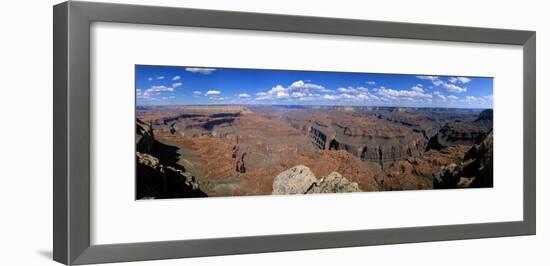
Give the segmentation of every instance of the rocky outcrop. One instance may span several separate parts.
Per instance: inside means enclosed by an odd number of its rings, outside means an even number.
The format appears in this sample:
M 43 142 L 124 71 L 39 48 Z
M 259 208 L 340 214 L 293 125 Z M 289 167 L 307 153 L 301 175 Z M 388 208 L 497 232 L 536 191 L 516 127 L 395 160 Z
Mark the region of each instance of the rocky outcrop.
M 440 170 L 434 177 L 434 188 L 454 188 L 477 187 L 493 187 L 493 132 L 491 131 L 483 141 L 469 149 L 462 162 L 458 164 L 453 163 L 443 167 Z
M 142 199 L 165 198 L 180 198 L 203 197 L 208 196 L 199 187 L 199 185 L 195 177 L 185 171 L 184 167 L 175 163 L 178 158 L 164 158 L 167 156 L 174 157 L 176 154 L 166 152 L 167 145 L 162 144 L 155 140 L 152 125 L 148 125 L 136 118 L 136 199 Z M 158 153 L 159 157 L 153 155 Z
M 309 135 L 311 139 L 313 144 L 318 148 L 321 149 L 325 149 L 326 145 L 327 136 L 320 130 L 315 127 L 310 127 L 310 130 Z
M 207 195 L 199 189 L 199 185 L 195 177 L 181 169 L 171 166 L 167 166 L 160 163 L 159 159 L 151 155 L 144 153 L 136 152 L 136 169 L 137 175 L 136 198 L 141 199 L 166 198 L 185 198 L 206 197 Z
M 435 135 L 428 141 L 427 150 L 433 149 L 440 150 L 446 147 L 459 144 L 466 145 L 472 145 L 478 143 L 484 139 L 487 135 L 487 129 L 480 127 L 467 123 L 451 123 L 453 124 L 448 124 L 442 127 L 436 135 Z
M 139 119 L 136 119 L 136 135 L 135 139 L 136 143 L 136 151 L 148 153 L 152 148 L 154 140 L 153 129 L 152 131 L 152 126 L 151 124 L 147 124 Z
M 415 131 L 407 124 L 394 124 L 371 116 L 367 116 L 352 112 L 332 112 L 313 110 L 296 110 L 284 114 L 285 121 L 294 128 L 307 134 L 314 146 L 322 150 L 342 150 L 348 152 L 364 161 L 380 163 L 392 162 L 405 159 L 411 156 L 420 156 L 425 150 L 427 140 L 422 131 Z
M 136 152 L 136 172 L 138 173 L 137 177 L 136 196 L 139 199 L 166 198 L 181 198 L 206 197 L 207 195 L 199 189 L 199 185 L 195 177 L 184 171 L 171 166 L 166 166 L 160 163 L 159 159 L 151 155 L 143 153 Z
M 349 181 L 337 172 L 331 172 L 328 176 L 317 179 L 311 170 L 307 167 L 303 165 L 297 165 L 279 174 L 273 181 L 273 190 L 272 194 L 278 195 L 301 194 L 326 193 L 360 192 L 361 190 L 357 183 Z
M 415 140 L 409 140 L 408 143 L 402 144 L 395 143 L 383 145 L 378 145 L 375 143 L 369 145 L 363 146 L 359 157 L 364 161 L 379 162 L 391 162 L 401 160 L 413 156 L 421 156 L 425 147 L 426 143 L 423 139 L 419 138 Z
M 233 155 L 236 160 L 235 163 L 235 170 L 239 173 L 246 173 L 245 160 L 246 152 L 241 152 L 243 153 L 234 153 L 234 155 Z
M 357 183 L 351 182 L 345 178 L 337 172 L 332 172 L 326 177 L 321 177 L 317 182 L 313 183 L 306 193 L 306 194 L 319 193 L 334 193 L 355 192 L 360 192 L 362 191 L 359 187 Z
M 493 110 L 485 110 L 480 113 L 476 119 L 472 121 L 468 121 L 449 123 L 443 126 L 434 136 L 429 139 L 426 149 L 427 150 L 433 149 L 440 150 L 449 146 L 461 144 L 464 145 L 470 145 L 477 144 L 486 138 L 493 125 Z
M 479 114 L 477 120 L 476 118 L 476 122 L 481 121 L 492 121 L 493 119 L 493 110 L 491 109 L 486 109 Z
M 300 194 L 306 193 L 313 183 L 318 182 L 315 176 L 308 167 L 302 165 L 298 165 L 291 168 L 281 173 L 274 179 L 273 184 L 273 194 L 277 195 Z

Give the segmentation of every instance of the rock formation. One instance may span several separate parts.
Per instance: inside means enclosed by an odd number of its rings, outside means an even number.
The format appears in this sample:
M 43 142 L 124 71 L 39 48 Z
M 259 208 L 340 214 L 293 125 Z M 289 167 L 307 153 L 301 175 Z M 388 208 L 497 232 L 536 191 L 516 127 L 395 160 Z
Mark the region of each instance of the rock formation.
M 313 183 L 306 193 L 306 194 L 319 193 L 334 193 L 355 192 L 361 192 L 361 191 L 357 183 L 351 182 L 345 178 L 337 172 L 332 172 L 326 177 L 321 177 L 319 181 Z
M 278 195 L 301 194 L 324 193 L 360 192 L 361 191 L 357 183 L 351 182 L 335 171 L 324 177 L 322 177 L 318 180 L 313 173 L 307 166 L 299 165 L 291 168 L 279 174 L 273 181 L 273 190 L 272 194 Z
M 136 199 L 167 198 L 177 198 L 206 197 L 207 195 L 201 190 L 195 177 L 185 171 L 185 167 L 172 163 L 178 160 L 162 160 L 151 154 L 161 154 L 166 157 L 167 153 L 163 150 L 159 151 L 164 145 L 155 140 L 153 132 L 152 125 L 148 125 L 136 118 Z
M 156 157 L 144 153 L 136 152 L 136 170 L 137 176 L 136 197 L 139 199 L 164 198 L 181 198 L 206 197 L 207 195 L 199 189 L 199 185 L 195 177 L 184 171 L 171 166 L 166 166 L 160 163 Z
M 420 156 L 424 152 L 426 144 L 426 139 L 422 132 L 417 132 L 410 127 L 402 124 L 394 123 L 389 123 L 385 120 L 374 117 L 367 116 L 351 111 L 343 112 L 339 111 L 315 110 L 305 109 L 307 110 L 294 110 L 289 112 L 284 115 L 285 120 L 293 127 L 307 134 L 310 138 L 312 143 L 318 148 L 322 150 L 344 150 L 364 161 L 383 163 L 405 159 L 411 156 Z
M 136 150 L 140 152 L 149 152 L 151 149 L 153 144 L 154 138 L 151 124 L 147 124 L 140 120 L 141 119 L 136 119 Z
M 308 167 L 302 165 L 298 165 L 291 168 L 281 173 L 274 179 L 273 184 L 273 194 L 278 195 L 303 194 L 307 192 L 313 184 L 317 182 L 317 180 L 315 176 Z
M 476 118 L 476 122 L 485 121 L 492 121 L 493 119 L 493 110 L 491 109 L 486 109 L 479 114 L 477 120 Z M 491 125 L 492 127 L 492 122 Z
M 479 143 L 487 136 L 488 132 L 492 129 L 493 120 L 492 110 L 484 110 L 478 115 L 477 119 L 470 121 L 465 121 L 449 123 L 442 127 L 437 134 L 430 138 L 426 150 L 434 149 L 439 150 L 452 145 L 456 145 L 460 144 L 465 145 L 471 145 Z
M 492 130 L 482 142 L 471 147 L 464 157 L 463 161 L 457 164 L 453 163 L 443 167 L 440 170 L 435 176 L 434 181 L 434 188 L 453 188 L 476 187 L 493 187 L 493 134 Z

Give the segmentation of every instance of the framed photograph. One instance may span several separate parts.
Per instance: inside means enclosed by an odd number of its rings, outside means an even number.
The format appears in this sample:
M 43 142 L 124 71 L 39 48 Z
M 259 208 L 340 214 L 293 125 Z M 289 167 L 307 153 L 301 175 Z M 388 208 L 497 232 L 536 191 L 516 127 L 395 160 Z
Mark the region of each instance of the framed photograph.
M 234 12 L 146 6 L 77 2 L 65 2 L 54 7 L 54 260 L 69 265 L 405 243 L 525 235 L 535 235 L 535 31 L 525 31 Z

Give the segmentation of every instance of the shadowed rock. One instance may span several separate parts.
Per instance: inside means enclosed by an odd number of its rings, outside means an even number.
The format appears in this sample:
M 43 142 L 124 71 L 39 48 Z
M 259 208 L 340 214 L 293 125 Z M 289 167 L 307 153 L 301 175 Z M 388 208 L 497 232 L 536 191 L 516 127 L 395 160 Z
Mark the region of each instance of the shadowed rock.
M 157 158 L 148 154 L 136 152 L 136 168 L 137 176 L 136 197 L 137 199 L 166 198 L 183 198 L 204 197 L 208 196 L 200 190 L 198 183 L 194 176 L 179 169 L 161 164 Z
M 136 150 L 139 152 L 149 152 L 151 149 L 153 145 L 154 139 L 152 128 L 150 124 L 147 124 L 139 119 L 136 119 Z
M 204 197 L 208 196 L 199 187 L 199 185 L 195 177 L 185 171 L 184 167 L 176 163 L 179 157 L 176 147 L 171 146 L 161 143 L 154 138 L 153 129 L 151 124 L 148 125 L 136 118 L 136 199 L 171 198 L 181 198 Z
M 429 139 L 426 150 L 434 149 L 436 150 L 440 150 L 446 147 L 459 144 L 466 145 L 470 145 L 477 144 L 484 140 L 492 128 L 493 120 L 493 112 L 491 109 L 482 111 L 474 121 L 468 121 L 449 123 L 442 127 L 434 136 Z
M 479 144 L 473 146 L 468 151 L 464 157 L 463 162 L 456 164 L 450 164 L 441 168 L 441 170 L 435 175 L 434 182 L 434 188 L 454 188 L 477 187 L 493 187 L 493 132 L 491 131 L 485 139 Z

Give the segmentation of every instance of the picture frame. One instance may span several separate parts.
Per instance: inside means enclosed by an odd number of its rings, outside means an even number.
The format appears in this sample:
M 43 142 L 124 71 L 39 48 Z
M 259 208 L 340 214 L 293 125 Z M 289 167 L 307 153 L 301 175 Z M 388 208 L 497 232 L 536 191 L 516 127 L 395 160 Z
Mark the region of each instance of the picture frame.
M 449 240 L 529 235 L 536 235 L 536 104 L 536 32 L 529 31 L 404 23 L 266 14 L 162 7 L 68 1 L 54 6 L 54 87 L 54 144 L 53 213 L 54 217 L 53 238 L 53 257 L 55 261 L 68 265 L 225 255 L 363 246 Z M 274 235 L 118 244 L 91 245 L 90 184 L 90 27 L 92 22 L 106 22 L 252 30 L 301 33 L 461 42 L 517 45 L 523 47 L 523 221 L 451 225 L 426 226 L 418 227 Z

